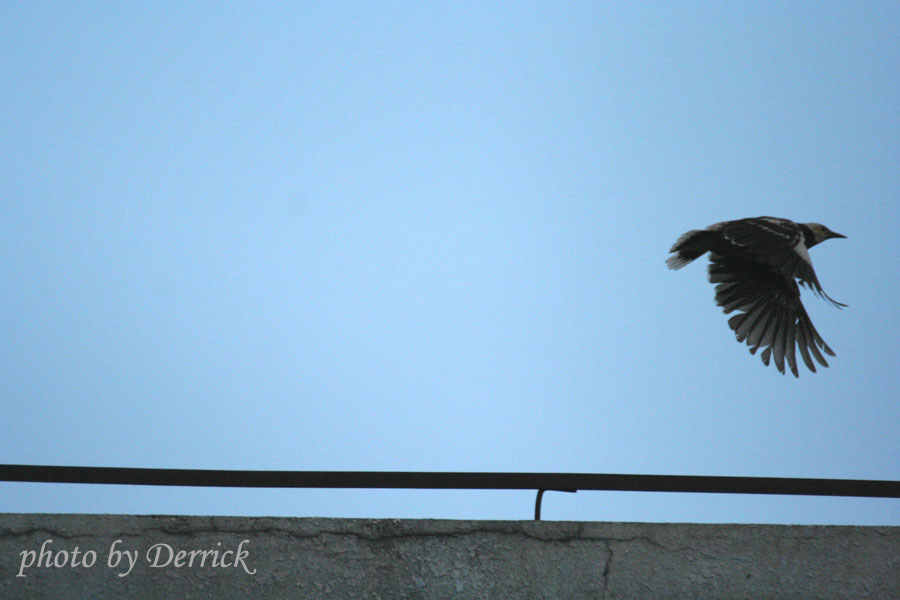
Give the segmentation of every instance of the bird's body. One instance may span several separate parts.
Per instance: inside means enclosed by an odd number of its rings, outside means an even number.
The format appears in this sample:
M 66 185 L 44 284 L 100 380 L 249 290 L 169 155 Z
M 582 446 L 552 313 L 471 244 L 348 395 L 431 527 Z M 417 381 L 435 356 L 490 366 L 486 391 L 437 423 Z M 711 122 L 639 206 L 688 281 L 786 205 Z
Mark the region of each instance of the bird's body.
M 736 310 L 741 312 L 729 318 L 728 322 L 740 342 L 746 341 L 752 354 L 762 347 L 761 359 L 767 366 L 771 356 L 780 372 L 785 373 L 785 359 L 794 376 L 798 376 L 794 347 L 799 348 L 802 359 L 811 371 L 816 371 L 811 355 L 823 366 L 829 366 L 819 349 L 832 356 L 836 355 L 817 332 L 801 302 L 798 281 L 836 306 L 846 306 L 833 300 L 824 292 L 813 269 L 808 249 L 827 239 L 846 237 L 816 223 L 796 223 L 790 220 L 771 217 L 757 217 L 717 223 L 704 230 L 692 230 L 681 236 L 669 251 L 673 253 L 666 262 L 671 269 L 679 269 L 706 252 L 710 253 L 709 280 L 716 285 L 715 298 L 726 314 Z

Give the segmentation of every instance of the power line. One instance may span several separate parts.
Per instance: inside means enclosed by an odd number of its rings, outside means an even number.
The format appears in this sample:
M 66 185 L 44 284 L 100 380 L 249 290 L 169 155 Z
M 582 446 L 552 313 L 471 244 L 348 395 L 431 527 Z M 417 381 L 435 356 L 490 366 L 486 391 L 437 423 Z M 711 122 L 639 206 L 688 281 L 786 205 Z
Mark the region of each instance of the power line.
M 212 487 L 283 488 L 455 489 L 536 490 L 535 518 L 540 519 L 540 507 L 543 491 L 611 491 L 757 494 L 900 498 L 900 481 L 873 480 L 681 475 L 542 473 L 360 471 L 273 471 L 181 469 L 31 465 L 0 465 L 0 481 L 15 482 Z

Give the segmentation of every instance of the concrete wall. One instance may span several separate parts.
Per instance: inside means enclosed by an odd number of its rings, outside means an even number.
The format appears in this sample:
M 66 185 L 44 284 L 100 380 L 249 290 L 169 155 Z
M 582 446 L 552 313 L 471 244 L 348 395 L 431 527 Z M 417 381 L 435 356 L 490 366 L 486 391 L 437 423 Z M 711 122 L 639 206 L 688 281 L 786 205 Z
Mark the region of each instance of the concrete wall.
M 209 598 L 335 598 L 514 598 L 795 599 L 869 598 L 900 599 L 900 527 L 853 527 L 490 521 L 303 519 L 218 517 L 0 514 L 0 599 Z

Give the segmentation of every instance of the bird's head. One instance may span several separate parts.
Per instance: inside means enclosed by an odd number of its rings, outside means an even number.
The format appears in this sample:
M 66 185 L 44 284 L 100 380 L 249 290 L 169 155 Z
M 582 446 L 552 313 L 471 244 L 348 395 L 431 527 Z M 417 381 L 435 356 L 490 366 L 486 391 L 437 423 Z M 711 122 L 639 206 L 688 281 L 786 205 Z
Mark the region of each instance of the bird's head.
M 846 238 L 846 236 L 831 230 L 822 224 L 816 223 L 805 223 L 804 225 L 812 232 L 814 244 L 808 244 L 808 246 L 820 243 L 828 239 L 835 238 Z

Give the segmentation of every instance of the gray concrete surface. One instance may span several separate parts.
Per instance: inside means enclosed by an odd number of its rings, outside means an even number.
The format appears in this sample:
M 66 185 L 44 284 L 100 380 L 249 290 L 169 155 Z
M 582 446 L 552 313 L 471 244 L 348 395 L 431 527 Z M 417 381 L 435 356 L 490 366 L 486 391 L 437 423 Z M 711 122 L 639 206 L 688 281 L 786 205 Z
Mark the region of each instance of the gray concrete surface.
M 0 514 L 0 599 L 211 598 L 307 598 L 318 599 L 383 598 L 505 598 L 800 599 L 900 599 L 900 527 L 870 527 L 664 524 L 577 522 L 310 519 L 163 516 Z

